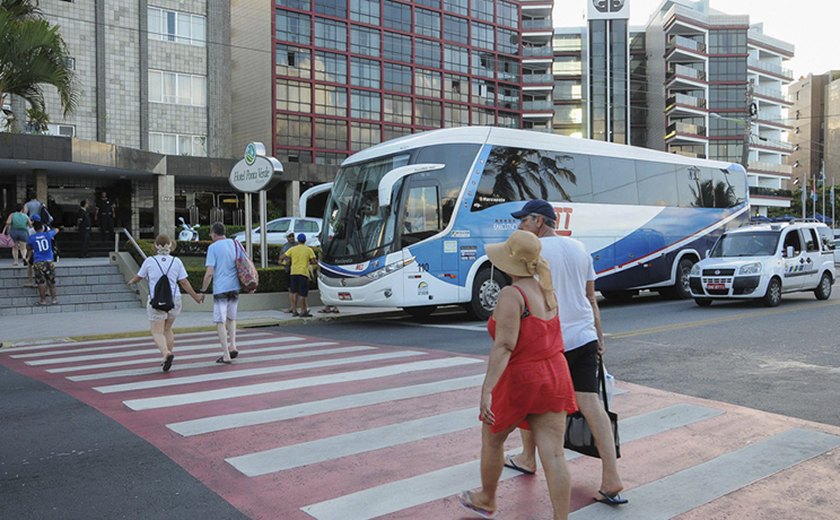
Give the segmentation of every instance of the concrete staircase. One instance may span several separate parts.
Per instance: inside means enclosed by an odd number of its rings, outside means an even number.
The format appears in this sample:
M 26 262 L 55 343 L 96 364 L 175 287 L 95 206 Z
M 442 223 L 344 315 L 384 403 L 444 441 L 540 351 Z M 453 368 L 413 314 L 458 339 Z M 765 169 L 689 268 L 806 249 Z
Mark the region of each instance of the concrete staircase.
M 36 288 L 23 287 L 26 282 L 26 268 L 12 268 L 8 260 L 4 260 L 0 273 L 0 316 L 22 315 L 135 308 L 142 308 L 138 294 L 128 287 L 117 266 L 109 264 L 106 258 L 85 260 L 79 259 L 61 259 L 56 266 L 56 287 L 58 303 L 54 305 L 38 306 L 38 292 Z

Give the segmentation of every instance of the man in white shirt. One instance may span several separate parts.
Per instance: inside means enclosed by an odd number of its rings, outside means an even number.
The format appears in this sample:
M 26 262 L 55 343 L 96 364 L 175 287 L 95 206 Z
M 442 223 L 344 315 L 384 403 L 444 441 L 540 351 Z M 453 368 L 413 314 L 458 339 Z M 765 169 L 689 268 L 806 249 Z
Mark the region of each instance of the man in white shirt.
M 617 468 L 614 440 L 610 420 L 598 395 L 598 376 L 599 357 L 605 353 L 604 340 L 594 286 L 596 276 L 591 256 L 586 251 L 582 243 L 575 239 L 559 236 L 555 233 L 557 217 L 553 206 L 545 200 L 535 199 L 526 203 L 522 210 L 511 213 L 513 217 L 520 220 L 519 229 L 532 232 L 541 238 L 542 256 L 548 261 L 558 302 L 560 321 L 566 356 L 574 384 L 576 398 L 581 413 L 589 424 L 602 461 L 602 474 L 601 485 L 595 500 L 611 505 L 619 505 L 628 502 L 619 495 L 623 487 Z M 521 430 L 523 442 L 523 454 L 507 457 L 505 465 L 531 475 L 536 469 L 535 445 L 531 432 Z

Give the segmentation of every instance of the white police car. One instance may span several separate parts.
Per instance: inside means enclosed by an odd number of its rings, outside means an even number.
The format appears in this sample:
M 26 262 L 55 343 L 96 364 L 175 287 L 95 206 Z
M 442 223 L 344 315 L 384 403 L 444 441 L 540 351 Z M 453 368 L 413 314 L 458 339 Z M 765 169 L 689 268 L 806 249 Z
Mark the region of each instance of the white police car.
M 788 223 L 776 223 L 747 226 L 727 231 L 718 240 L 705 259 L 693 265 L 689 278 L 690 291 L 698 306 L 708 306 L 716 299 L 759 299 L 767 306 L 778 306 L 784 293 L 803 291 L 813 291 L 818 300 L 829 299 L 835 278 L 834 257 L 834 242 L 831 230 L 824 224 L 816 222 L 793 221 Z

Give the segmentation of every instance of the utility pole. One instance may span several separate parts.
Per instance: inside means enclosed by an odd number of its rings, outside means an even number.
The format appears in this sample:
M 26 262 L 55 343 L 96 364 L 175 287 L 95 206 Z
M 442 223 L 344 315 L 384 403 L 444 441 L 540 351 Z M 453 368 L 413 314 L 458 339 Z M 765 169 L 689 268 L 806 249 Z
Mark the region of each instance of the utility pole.
M 753 99 L 754 91 L 754 85 L 752 80 L 749 80 L 747 85 L 746 98 L 747 116 L 744 121 L 744 138 L 741 162 L 746 171 L 748 169 L 748 165 L 752 130 L 752 124 L 757 115 L 757 106 Z

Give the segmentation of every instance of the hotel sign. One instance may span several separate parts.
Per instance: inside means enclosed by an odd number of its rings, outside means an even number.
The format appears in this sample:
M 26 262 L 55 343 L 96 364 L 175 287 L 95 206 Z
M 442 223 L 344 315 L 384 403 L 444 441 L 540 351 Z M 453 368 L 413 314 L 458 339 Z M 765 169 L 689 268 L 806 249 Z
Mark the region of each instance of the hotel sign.
M 232 187 L 240 192 L 255 193 L 268 188 L 275 175 L 283 172 L 283 166 L 276 158 L 265 155 L 265 148 L 262 143 L 252 142 L 246 146 L 244 158 L 238 162 L 231 170 L 229 180 Z

